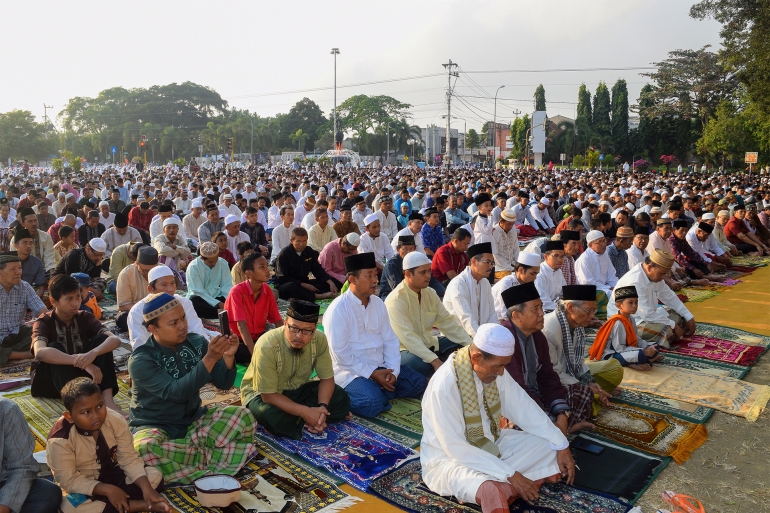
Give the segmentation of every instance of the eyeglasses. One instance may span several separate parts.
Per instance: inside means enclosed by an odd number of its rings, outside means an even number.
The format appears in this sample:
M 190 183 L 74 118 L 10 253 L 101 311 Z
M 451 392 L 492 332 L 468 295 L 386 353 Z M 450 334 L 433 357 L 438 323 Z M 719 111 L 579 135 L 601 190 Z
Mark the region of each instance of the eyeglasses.
M 296 326 L 287 324 L 287 327 L 290 332 L 294 334 L 311 335 L 315 333 L 315 329 L 302 329 Z
M 586 309 L 581 307 L 577 307 L 578 309 L 582 311 L 588 315 L 593 315 L 599 310 L 597 309 Z
M 490 260 L 478 260 L 478 262 L 489 266 L 494 265 L 494 261 Z

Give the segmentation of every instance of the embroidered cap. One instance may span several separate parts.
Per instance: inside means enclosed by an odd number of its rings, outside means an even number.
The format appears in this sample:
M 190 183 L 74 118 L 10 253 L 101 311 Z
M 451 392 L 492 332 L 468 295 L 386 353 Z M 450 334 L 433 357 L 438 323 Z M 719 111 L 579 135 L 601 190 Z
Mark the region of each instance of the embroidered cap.
M 167 293 L 159 293 L 148 297 L 143 309 L 143 321 L 148 322 L 159 317 L 164 313 L 169 311 L 176 307 L 181 305 L 178 299 Z

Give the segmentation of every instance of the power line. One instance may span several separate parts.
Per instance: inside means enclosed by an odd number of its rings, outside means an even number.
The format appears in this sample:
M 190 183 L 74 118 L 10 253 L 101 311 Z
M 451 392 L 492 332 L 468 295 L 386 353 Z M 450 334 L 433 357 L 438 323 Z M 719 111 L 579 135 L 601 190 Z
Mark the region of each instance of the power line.
M 511 73 L 543 73 L 566 72 L 584 72 L 607 71 L 623 71 L 646 70 L 651 70 L 658 69 L 657 67 L 649 66 L 641 66 L 637 67 L 606 67 L 584 68 L 545 69 L 539 70 L 529 69 L 497 70 L 477 70 L 469 71 L 463 70 L 463 73 L 470 74 L 488 74 Z

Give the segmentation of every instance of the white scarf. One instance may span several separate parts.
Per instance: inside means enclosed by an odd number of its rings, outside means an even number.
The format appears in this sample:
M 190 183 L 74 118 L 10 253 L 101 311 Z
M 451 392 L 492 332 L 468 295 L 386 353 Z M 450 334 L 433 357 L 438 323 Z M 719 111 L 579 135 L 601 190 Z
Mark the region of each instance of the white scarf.
M 493 301 L 485 301 L 478 297 L 477 288 L 483 289 L 485 283 L 477 282 L 473 277 L 469 266 L 457 277 L 463 280 L 468 290 L 468 299 L 471 306 L 471 314 L 473 322 L 478 326 L 482 325 L 481 319 L 488 320 L 492 314 L 493 310 Z M 487 280 L 482 278 L 482 282 Z M 491 291 L 490 298 L 491 300 Z

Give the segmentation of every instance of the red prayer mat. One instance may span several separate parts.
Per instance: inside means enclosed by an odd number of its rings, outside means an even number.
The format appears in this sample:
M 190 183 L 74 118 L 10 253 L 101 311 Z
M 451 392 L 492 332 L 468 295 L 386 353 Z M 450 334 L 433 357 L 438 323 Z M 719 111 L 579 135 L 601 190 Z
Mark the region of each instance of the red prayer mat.
M 763 352 L 765 348 L 760 346 L 749 346 L 726 340 L 698 335 L 693 336 L 681 339 L 678 343 L 680 347 L 676 350 L 662 349 L 663 351 L 688 356 L 702 358 L 715 361 L 747 366 L 752 366 Z

